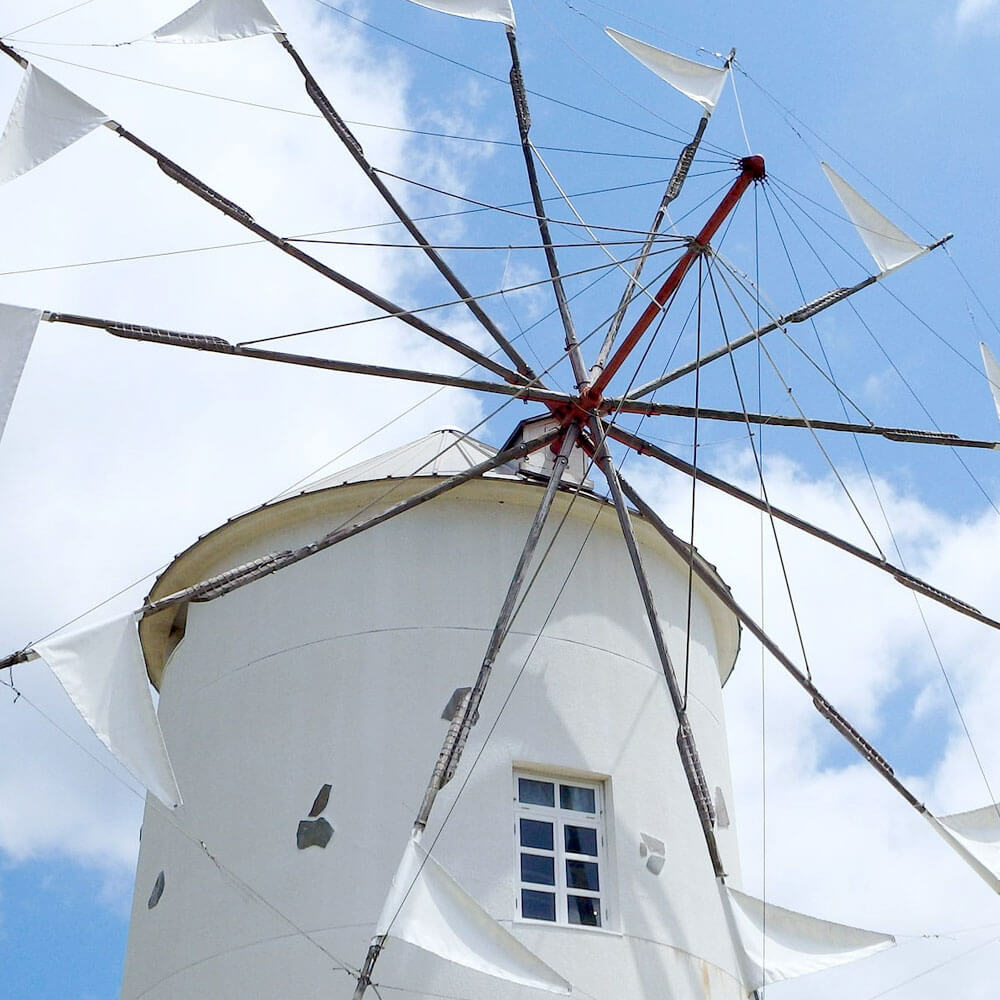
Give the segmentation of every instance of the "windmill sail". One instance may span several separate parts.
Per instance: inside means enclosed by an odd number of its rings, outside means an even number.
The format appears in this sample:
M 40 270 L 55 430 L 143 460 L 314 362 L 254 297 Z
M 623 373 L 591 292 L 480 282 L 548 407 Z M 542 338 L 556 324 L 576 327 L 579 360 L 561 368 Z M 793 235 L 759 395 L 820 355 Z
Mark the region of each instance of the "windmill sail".
M 0 183 L 5 183 L 31 170 L 109 120 L 108 116 L 30 64 L 26 70 L 18 93 L 0 141 Z
M 985 343 L 980 342 L 980 348 L 986 374 L 988 379 L 993 400 L 997 411 L 998 419 L 1000 419 L 1000 364 Z
M 883 274 L 896 269 L 928 252 L 930 248 L 915 241 L 877 210 L 827 164 L 822 162 L 821 167 L 868 250 Z
M 606 34 L 641 63 L 666 82 L 699 104 L 708 115 L 712 114 L 721 94 L 728 73 L 727 69 L 708 66 L 670 53 L 610 28 L 605 28 Z
M 34 644 L 32 649 L 52 670 L 80 713 L 99 739 L 143 785 L 170 808 L 181 805 L 181 797 L 166 750 L 150 694 L 145 662 L 139 639 L 136 615 L 130 615 L 73 632 L 63 633 Z
M 504 24 L 512 28 L 516 27 L 514 12 L 510 0 L 412 0 L 410 1 L 424 7 L 444 13 L 477 20 L 492 21 Z
M 940 817 L 927 816 L 937 831 L 996 892 L 1000 893 L 1000 805 L 994 804 L 972 811 Z
M 420 845 L 418 835 L 409 840 L 376 926 L 377 936 L 390 935 L 453 962 L 506 981 L 562 994 L 571 993 L 570 985 L 494 920 Z
M 722 885 L 723 900 L 738 945 L 742 952 L 747 987 L 757 990 L 763 986 L 852 962 L 894 946 L 896 940 L 890 935 L 860 929 L 823 920 L 777 906 Z
M 283 29 L 261 0 L 201 0 L 177 17 L 153 32 L 151 37 L 158 42 L 183 43 L 204 43 L 239 39 L 279 32 Z
M 4 428 L 41 314 L 39 310 L 0 304 L 0 440 L 2 440 Z

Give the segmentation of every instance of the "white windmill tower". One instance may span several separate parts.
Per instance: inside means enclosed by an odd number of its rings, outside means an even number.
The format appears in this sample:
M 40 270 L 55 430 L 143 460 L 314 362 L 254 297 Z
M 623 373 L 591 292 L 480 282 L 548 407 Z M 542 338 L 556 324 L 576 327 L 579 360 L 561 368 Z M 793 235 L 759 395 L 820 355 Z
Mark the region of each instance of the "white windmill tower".
M 481 660 L 542 496 L 553 502 L 538 554 L 557 537 L 508 632 L 457 773 L 439 793 L 421 842 L 497 925 L 497 942 L 484 935 L 472 906 L 444 913 L 480 971 L 495 964 L 497 980 L 390 938 L 377 965 L 376 984 L 461 996 L 528 996 L 528 982 L 558 988 L 561 978 L 597 995 L 662 988 L 677 997 L 743 996 L 737 960 L 677 745 L 669 697 L 614 511 L 581 481 L 585 455 L 575 450 L 560 490 L 514 458 L 447 494 L 285 571 L 205 605 L 172 606 L 142 622 L 147 663 L 160 689 L 159 717 L 185 803 L 173 813 L 151 798 L 144 820 L 123 996 L 350 996 L 355 980 L 330 971 L 337 963 L 360 966 L 438 751 L 468 697 L 469 665 Z M 491 449 L 445 430 L 227 523 L 181 554 L 155 585 L 152 601 L 270 552 L 298 548 L 334 525 L 349 524 L 495 459 Z M 648 524 L 638 521 L 635 533 L 675 663 L 689 658 L 687 706 L 716 823 L 714 838 L 727 873 L 737 876 L 736 834 L 725 815 L 731 795 L 721 696 L 739 644 L 736 618 L 703 586 L 696 587 L 686 648 L 687 565 Z M 448 936 L 423 913 L 429 938 Z M 508 930 L 538 958 L 518 952 Z
M 131 339 L 278 362 L 470 388 L 539 403 L 548 413 L 521 426 L 499 453 L 458 432 L 443 431 L 226 523 L 173 561 L 135 619 L 43 643 L 0 661 L 0 667 L 37 655 L 51 664 L 100 735 L 157 794 L 147 803 L 123 996 L 130 997 L 358 996 L 369 988 L 411 995 L 526 997 L 540 989 L 600 996 L 661 993 L 684 1000 L 745 996 L 765 982 L 826 967 L 892 944 L 888 936 L 822 923 L 741 894 L 721 693 L 745 625 L 809 694 L 818 709 L 909 803 L 931 819 L 987 879 L 996 880 L 990 811 L 939 822 L 897 779 L 890 767 L 734 600 L 711 566 L 668 529 L 614 467 L 609 441 L 655 457 L 867 560 L 911 588 L 995 627 L 997 623 L 922 581 L 711 476 L 615 423 L 622 413 L 702 416 L 698 409 L 644 401 L 655 389 L 859 291 L 942 242 L 918 246 L 833 175 L 836 189 L 878 262 L 878 273 L 850 288 L 840 288 L 618 399 L 604 393 L 694 264 L 711 255 L 710 241 L 743 193 L 765 176 L 759 156 L 740 159 L 737 179 L 655 295 L 640 287 L 641 272 L 670 200 L 680 191 L 727 71 L 699 66 L 612 31 L 614 41 L 702 106 L 704 117 L 676 169 L 594 364 L 585 364 L 565 297 L 538 182 L 512 12 L 506 0 L 435 0 L 422 5 L 505 24 L 512 57 L 511 84 L 536 215 L 577 391 L 547 388 L 406 214 L 260 0 L 204 0 L 155 35 L 196 41 L 272 33 L 295 62 L 316 106 L 443 276 L 494 339 L 506 362 L 495 361 L 300 250 L 116 122 L 29 69 L 14 125 L 27 135 L 43 107 L 75 127 L 25 144 L 22 171 L 102 123 L 155 161 L 173 180 L 283 252 L 503 379 L 499 382 L 264 351 L 202 336 L 56 312 L 10 314 L 15 358 L 24 354 L 39 319 L 101 328 Z M 942 434 L 803 420 L 800 425 L 956 446 L 995 447 Z M 616 336 L 634 299 L 650 300 L 616 350 Z M 760 413 L 711 411 L 712 418 L 769 423 Z M 160 692 L 158 727 L 145 686 L 146 674 Z M 607 479 L 608 499 L 592 490 L 592 471 Z

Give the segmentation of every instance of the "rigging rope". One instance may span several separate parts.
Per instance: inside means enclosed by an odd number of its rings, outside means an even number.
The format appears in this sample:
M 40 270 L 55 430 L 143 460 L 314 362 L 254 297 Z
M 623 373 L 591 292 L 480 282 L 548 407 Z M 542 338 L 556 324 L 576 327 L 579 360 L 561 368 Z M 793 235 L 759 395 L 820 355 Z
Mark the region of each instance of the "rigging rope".
M 475 199 L 400 175 L 376 168 L 376 172 L 384 176 L 466 203 L 535 221 L 540 217 L 531 213 L 517 212 L 508 207 L 501 206 Z M 647 181 L 577 193 L 572 196 L 576 198 L 655 186 L 662 186 L 667 182 L 662 179 Z M 591 224 L 593 228 L 613 232 L 621 232 L 645 235 L 647 231 L 595 224 Z M 542 221 L 557 225 L 582 227 L 583 223 L 542 216 Z M 671 237 L 664 234 L 664 239 L 683 239 L 680 237 Z M 707 201 L 715 195 L 710 195 Z
M 425 854 L 429 857 L 452 815 L 477 765 L 537 647 L 591 535 L 600 515 L 606 508 L 602 503 L 597 508 L 589 528 L 513 682 L 467 773 Z M 606 424 L 599 424 L 600 435 L 595 453 L 590 458 L 580 482 L 576 486 L 571 499 L 546 549 L 538 560 L 536 569 L 506 624 L 501 642 L 508 636 L 519 613 L 540 573 L 546 557 L 552 549 L 596 461 L 596 456 L 607 440 L 607 426 L 613 426 L 624 404 L 626 392 L 619 402 L 617 410 L 609 416 Z M 652 347 L 670 303 L 661 310 L 659 323 L 633 375 L 628 388 L 632 388 L 642 364 Z M 383 936 L 387 935 L 415 884 L 415 879 L 404 895 Z M 609 317 L 597 326 L 580 341 L 580 346 L 602 329 Z M 632 452 L 627 449 L 619 465 L 619 471 Z M 568 344 L 563 352 L 564 356 L 569 354 L 570 348 Z M 426 858 L 420 864 L 417 875 L 426 862 Z M 671 303 L 679 290 L 679 286 L 671 300 Z
M 904 375 L 893 357 L 878 339 L 853 302 L 847 301 L 857 320 L 896 374 L 935 430 L 941 431 L 940 427 L 909 381 Z M 971 480 L 982 494 L 994 511 L 1000 514 L 1000 508 L 958 451 L 953 448 L 950 449 Z M 832 278 L 832 273 L 827 266 L 817 254 L 821 264 Z M 807 239 L 806 241 L 815 255 L 815 250 Z M 779 204 L 783 202 L 775 191 Z M 792 218 L 786 207 L 786 213 Z M 807 215 L 814 224 L 818 224 Z
M 397 421 L 442 392 L 446 388 L 442 386 L 351 446 L 264 503 L 270 503 L 320 472 L 324 468 L 343 457 Z M 165 568 L 170 563 L 165 563 L 69 621 L 59 626 L 42 637 L 26 644 L 22 649 L 26 649 L 79 621 Z M 424 466 L 416 472 L 395 482 L 394 487 L 355 513 L 339 527 L 342 527 L 377 503 L 391 496 L 394 491 L 409 482 Z M 459 443 L 488 421 L 492 419 L 517 397 L 511 396 L 463 435 Z M 565 359 L 566 353 L 564 349 L 557 358 L 536 377 L 536 381 L 549 374 Z M 604 319 L 580 341 L 584 343 L 597 334 L 608 320 Z M 571 299 L 585 292 L 605 276 L 603 275 L 570 297 Z M 453 445 L 449 445 L 430 459 L 427 464 L 434 461 Z M 527 328 L 526 333 L 550 316 L 551 312 Z M 466 374 L 477 366 L 473 365 L 466 369 Z M 493 351 L 494 356 L 500 352 L 498 348 Z M 652 280 L 658 281 L 662 274 Z
M 987 773 L 983 759 L 978 750 L 929 622 L 918 595 L 915 591 L 912 596 L 924 630 L 974 759 L 984 783 L 989 802 L 996 804 L 997 800 Z M 904 571 L 908 571 L 907 565 L 884 503 L 868 462 L 859 435 L 851 434 L 858 452 L 872 491 L 900 565 Z M 832 379 L 834 371 L 813 321 L 811 321 Z M 786 256 L 796 282 L 801 290 L 801 285 L 786 246 Z M 765 194 L 776 229 L 778 229 L 777 219 L 765 188 Z M 815 254 L 815 250 L 800 230 L 800 234 Z M 799 228 L 785 208 L 786 213 L 794 224 Z M 846 407 L 841 399 L 841 404 L 847 417 Z M 785 243 L 782 235 L 781 240 L 783 247 Z M 1000 816 L 1000 806 L 996 807 Z M 898 297 L 893 295 L 902 304 Z M 916 318 L 921 318 L 913 313 Z
M 672 128 L 679 127 L 645 104 L 638 100 L 635 96 L 619 86 L 614 80 L 603 73 L 574 46 L 567 39 L 543 13 L 541 5 L 536 5 L 534 9 L 535 14 L 552 34 L 556 36 L 563 45 L 567 49 L 608 87 L 613 90 L 626 100 L 662 123 Z M 705 142 L 704 145 L 725 156 L 736 156 L 730 151 L 710 142 Z M 601 29 L 601 35 L 605 34 Z
M 235 882 L 257 902 L 273 912 L 283 921 L 332 960 L 338 968 L 353 974 L 353 968 L 338 958 L 311 935 L 297 924 L 281 910 L 212 855 L 203 841 L 197 840 L 180 826 L 173 817 L 165 811 L 161 810 L 170 828 L 201 848 L 219 870 Z M 11 689 L 15 694 L 15 702 L 23 701 L 46 722 L 107 773 L 125 789 L 142 802 L 153 803 L 153 799 L 132 785 L 119 770 L 111 767 L 65 729 L 11 682 L 0 679 L 0 685 Z
M 765 904 L 762 915 L 762 965 L 766 961 L 767 931 L 767 781 L 766 706 L 766 651 L 760 643 L 761 746 L 761 897 Z M 762 509 L 758 517 L 760 615 L 761 628 L 766 628 L 765 609 L 766 580 L 765 567 L 765 515 Z M 759 241 L 760 234 L 759 219 L 759 186 L 755 185 L 754 200 L 755 289 L 761 289 Z M 759 340 L 756 346 L 756 383 L 758 412 L 762 411 L 762 349 Z M 755 329 L 760 329 L 762 308 L 759 295 L 755 295 Z M 763 424 L 759 431 L 758 443 L 762 464 L 764 460 L 765 441 Z M 760 1000 L 763 1000 L 764 990 L 762 986 Z
M 805 669 L 807 678 L 812 682 L 812 675 L 797 610 L 783 553 L 778 535 L 775 518 L 772 510 L 765 483 L 762 462 L 750 428 L 750 420 L 746 417 L 747 411 L 743 391 L 733 356 L 730 352 L 729 358 L 740 405 L 746 419 L 746 426 L 757 472 L 762 498 L 766 506 L 779 561 Z M 726 325 L 714 278 L 714 270 L 711 258 L 709 263 L 708 272 L 722 332 L 728 345 L 729 339 Z
M 686 712 L 688 702 L 693 596 L 694 556 L 696 517 L 696 502 L 698 477 L 699 445 L 698 436 L 700 423 L 699 418 L 701 379 L 700 365 L 695 371 L 694 410 L 692 452 L 692 462 L 695 472 L 691 479 L 690 519 L 686 619 L 685 633 L 686 637 L 685 651 L 683 695 L 683 705 Z M 704 278 L 704 254 L 700 254 L 698 260 L 698 283 L 696 333 L 696 357 L 700 358 L 702 338 L 702 290 Z
M 791 387 L 784 378 L 776 362 L 770 352 L 759 338 L 757 343 L 785 391 L 786 395 L 808 428 L 816 446 L 827 463 L 880 555 L 885 558 L 878 541 L 843 478 L 818 435 L 816 429 L 801 407 Z M 721 278 L 747 323 L 751 322 L 724 274 Z M 720 263 L 728 270 L 728 264 L 720 258 Z M 735 363 L 730 353 L 730 359 L 735 372 Z
M 933 237 L 933 233 L 917 219 L 903 206 L 893 199 L 891 195 L 879 186 L 841 152 L 820 135 L 790 109 L 785 106 L 745 70 L 741 62 L 734 60 L 737 70 L 786 116 L 790 117 L 803 127 L 876 190 L 917 225 L 929 236 Z M 822 155 L 810 145 L 796 128 L 785 118 L 786 124 L 818 161 L 822 159 Z
M 237 346 L 245 346 L 290 338 L 313 333 L 353 327 L 398 318 L 398 314 L 387 314 L 343 321 L 338 323 L 240 342 Z M 528 290 L 552 283 L 553 277 L 545 277 L 511 288 L 501 289 L 473 296 L 479 300 L 502 296 L 511 292 Z M 613 271 L 615 265 L 610 262 L 569 272 L 561 277 L 576 277 L 603 271 L 607 273 Z M 456 299 L 406 311 L 408 316 L 422 313 L 455 306 L 463 303 L 465 299 Z M 653 256 L 670 252 L 678 248 L 669 247 L 649 254 Z M 649 285 L 640 287 L 638 294 L 648 294 Z M 626 258 L 626 262 L 631 259 L 638 258 Z
M 741 129 L 747 150 L 748 155 L 752 154 L 752 147 L 748 135 L 742 109 L 734 74 L 730 72 L 730 82 L 734 97 Z M 731 58 L 730 65 L 733 60 Z
M 313 0 L 319 5 L 336 12 L 347 18 L 403 44 L 416 49 L 464 70 L 501 84 L 506 88 L 509 84 L 508 80 L 472 66 L 405 38 L 334 5 L 326 0 Z M 614 125 L 670 142 L 683 144 L 687 142 L 686 138 L 680 139 L 611 117 L 532 89 L 527 89 L 527 93 L 565 108 Z M 682 130 L 675 125 L 671 126 L 684 135 Z
M 260 239 L 248 240 L 132 255 L 121 257 L 0 271 L 0 277 L 14 276 L 49 271 L 127 262 L 227 249 L 264 245 L 267 241 Z M 453 218 L 493 210 L 503 210 L 529 205 L 531 201 L 521 201 L 500 205 L 479 203 L 483 206 L 415 217 L 414 221 L 419 222 Z M 286 241 L 291 243 L 303 241 L 309 238 L 348 232 L 355 232 L 400 225 L 398 218 L 376 223 L 370 223 L 300 234 L 296 236 L 286 237 Z M 646 231 L 595 225 L 593 228 L 645 237 Z M 623 189 L 617 186 L 603 189 L 576 193 L 572 197 L 579 197 L 616 192 Z M 566 221 L 563 225 L 573 225 Z M 670 238 L 664 235 L 664 241 Z
M 84 7 L 96 1 L 94 0 L 82 0 L 82 1 L 59 11 L 41 18 L 14 30 L 3 33 L 0 37 L 9 38 L 31 28 L 62 16 L 72 11 Z
M 295 109 L 242 99 L 117 72 L 31 50 L 28 45 L 49 45 L 78 47 L 78 43 L 52 43 L 26 39 L 19 47 L 21 51 L 34 57 L 99 74 L 153 87 L 232 104 L 322 121 L 320 113 Z M 426 137 L 505 147 L 520 148 L 520 142 L 479 136 L 472 136 L 348 119 L 344 119 L 345 123 L 354 127 L 368 128 Z M 538 146 L 546 151 L 613 158 L 672 162 L 674 157 L 662 154 L 628 152 L 617 150 L 604 150 L 562 146 Z M 730 163 L 730 160 L 703 158 L 705 163 Z M 87 48 L 97 43 L 87 43 Z

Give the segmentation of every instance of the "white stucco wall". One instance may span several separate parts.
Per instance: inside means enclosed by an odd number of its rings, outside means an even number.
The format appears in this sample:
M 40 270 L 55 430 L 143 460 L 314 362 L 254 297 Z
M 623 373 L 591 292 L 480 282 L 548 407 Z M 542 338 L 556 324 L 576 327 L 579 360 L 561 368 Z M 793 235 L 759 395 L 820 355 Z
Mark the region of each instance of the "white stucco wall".
M 517 482 L 478 482 L 224 598 L 190 608 L 185 637 L 168 662 L 161 684 L 160 719 L 186 804 L 170 816 L 156 801 L 147 805 L 122 996 L 131 1000 L 349 997 L 355 982 L 334 960 L 359 966 L 447 727 L 440 713 L 456 687 L 471 685 L 542 489 Z M 676 752 L 674 716 L 614 513 L 605 507 L 541 635 L 534 644 L 600 505 L 578 499 L 502 651 L 458 774 L 437 800 L 424 843 L 470 893 L 584 995 L 602 998 L 669 996 L 673 1000 L 740 997 L 736 965 L 702 835 Z M 512 769 L 518 766 L 607 780 L 609 927 L 595 930 L 516 921 Z M 689 711 L 710 787 L 720 786 L 733 813 L 716 645 L 733 645 L 727 618 L 699 591 L 693 613 Z M 530 992 L 444 962 L 391 940 L 374 975 L 384 999 L 431 994 L 514 1000 Z M 356 510 L 368 487 L 343 487 L 324 512 L 269 521 L 263 538 L 235 532 L 228 548 L 216 538 L 216 571 L 265 551 L 310 540 Z M 676 666 L 683 670 L 687 570 L 641 525 L 647 564 Z M 328 848 L 296 849 L 295 831 L 325 781 L 334 787 L 325 815 L 336 829 Z M 666 842 L 666 865 L 658 876 L 649 872 L 638 850 L 642 831 Z M 717 830 L 725 864 L 738 883 L 735 829 Z M 162 869 L 166 887 L 156 908 L 147 909 L 148 894 Z M 545 547 L 569 500 L 560 495 L 541 548 Z

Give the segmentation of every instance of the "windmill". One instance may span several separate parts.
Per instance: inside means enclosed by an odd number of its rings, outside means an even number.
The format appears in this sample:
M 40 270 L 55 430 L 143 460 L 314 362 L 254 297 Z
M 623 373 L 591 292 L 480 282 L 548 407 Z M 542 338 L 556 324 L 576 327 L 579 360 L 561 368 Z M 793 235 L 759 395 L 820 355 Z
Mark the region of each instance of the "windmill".
M 613 440 L 711 483 L 696 466 L 688 465 L 655 443 L 614 425 L 621 412 L 746 422 L 776 423 L 776 417 L 744 411 L 706 411 L 696 402 L 694 408 L 644 402 L 642 398 L 681 375 L 695 373 L 741 346 L 737 340 L 686 370 L 663 377 L 619 397 L 605 398 L 604 391 L 631 358 L 648 327 L 670 303 L 686 273 L 709 265 L 711 241 L 742 194 L 765 177 L 763 160 L 749 155 L 739 161 L 737 179 L 697 236 L 681 242 L 680 257 L 666 281 L 656 290 L 641 285 L 642 262 L 651 242 L 632 264 L 628 286 L 596 362 L 588 367 L 569 311 L 540 194 L 535 161 L 545 164 L 530 140 L 530 117 L 518 65 L 516 38 L 511 22 L 506 33 L 512 56 L 512 94 L 541 238 L 565 336 L 565 347 L 576 380 L 576 392 L 559 392 L 546 386 L 425 239 L 383 182 L 366 164 L 362 149 L 298 56 L 290 41 L 261 14 L 254 24 L 262 30 L 274 32 L 304 77 L 310 97 L 450 284 L 493 338 L 508 363 L 496 361 L 352 280 L 257 223 L 240 207 L 116 122 L 104 122 L 130 145 L 156 160 L 161 170 L 203 200 L 283 252 L 482 367 L 504 382 L 471 379 L 245 348 L 213 338 L 91 317 L 44 311 L 35 319 L 108 329 L 109 333 L 140 340 L 237 356 L 388 377 L 443 383 L 538 403 L 543 415 L 519 428 L 507 448 L 410 497 L 407 501 L 360 522 L 345 523 L 331 532 L 294 541 L 218 571 L 204 572 L 182 586 L 157 590 L 140 610 L 147 643 L 157 629 L 166 631 L 166 646 L 178 641 L 188 628 L 187 616 L 176 611 L 223 598 L 413 510 L 479 477 L 521 461 L 521 469 L 507 478 L 545 476 L 542 503 L 527 528 L 527 539 L 491 633 L 480 671 L 466 694 L 456 698 L 449 732 L 414 825 L 418 832 L 426 826 L 439 790 L 457 770 L 495 660 L 509 632 L 543 532 L 571 463 L 578 470 L 571 492 L 583 496 L 588 475 L 594 468 L 606 477 L 611 502 L 639 593 L 642 596 L 657 666 L 661 669 L 678 726 L 679 765 L 689 792 L 715 877 L 725 882 L 726 871 L 717 843 L 718 813 L 701 764 L 693 727 L 687 724 L 686 698 L 656 606 L 655 587 L 651 583 L 628 502 L 641 514 L 645 531 L 653 530 L 677 567 L 687 567 L 690 615 L 696 586 L 754 633 L 807 691 L 823 715 L 910 804 L 925 814 L 925 807 L 896 778 L 889 765 L 813 685 L 811 678 L 773 644 L 689 545 L 666 528 L 652 509 L 617 471 L 607 443 Z M 849 288 L 838 288 L 783 316 L 775 316 L 742 339 L 742 344 L 758 342 L 765 334 L 810 317 L 878 281 L 888 271 L 934 248 L 944 240 L 920 246 L 899 231 L 840 183 L 847 211 L 861 220 L 862 237 L 866 232 L 881 254 L 879 274 Z M 994 448 L 993 442 L 967 440 L 927 431 L 819 421 L 803 417 L 785 421 L 823 430 L 871 433 L 924 444 Z M 903 568 L 869 556 L 868 561 L 927 597 L 994 628 L 997 624 L 962 601 L 909 574 Z M 858 556 L 856 547 L 776 509 L 768 501 L 741 494 L 741 498 Z M 80 638 L 33 646 L 31 650 L 55 665 L 68 647 L 70 659 L 79 654 Z M 629 299 L 651 300 L 615 349 L 615 334 L 621 325 Z M 360 993 L 371 981 L 384 941 L 373 942 L 365 962 L 356 966 Z M 965 852 L 977 856 L 967 828 L 956 821 L 943 829 Z M 401 474 L 407 479 L 463 443 L 440 444 L 429 460 Z M 149 899 L 159 893 L 150 913 L 171 899 L 166 877 L 157 877 Z M 694 151 L 688 146 L 668 189 L 677 194 Z M 663 857 L 654 845 L 668 843 L 649 834 L 642 842 L 648 857 Z M 407 857 L 427 872 L 426 856 L 415 841 Z M 200 24 L 196 14 L 183 15 L 173 32 Z M 161 762 L 159 789 L 170 799 L 168 769 Z M 31 74 L 24 88 L 28 107 L 39 75 Z M 308 819 L 319 820 L 327 806 L 320 807 L 320 791 Z M 507 22 L 505 10 L 488 9 L 489 18 Z M 31 656 L 28 651 L 6 658 L 5 666 Z M 668 621 L 682 617 L 682 602 L 671 609 Z M 531 455 L 542 454 L 541 467 L 531 468 Z M 207 848 L 203 852 L 219 871 L 221 864 Z M 121 750 L 118 734 L 105 734 Z M 156 670 L 145 653 L 151 676 Z M 18 314 L 30 328 L 30 317 Z M 693 641 L 689 625 L 686 643 Z M 113 641 L 122 643 L 122 631 Z

